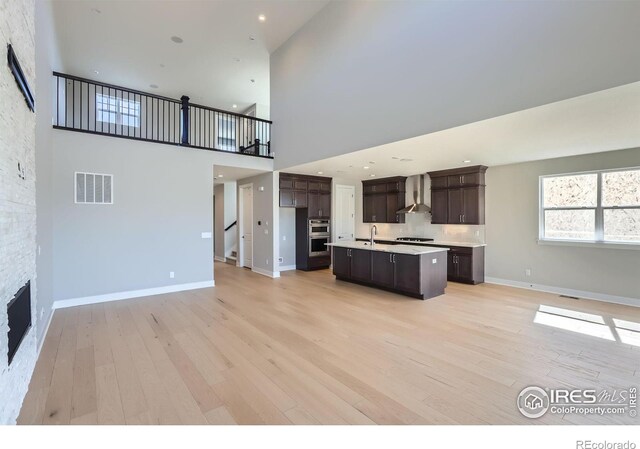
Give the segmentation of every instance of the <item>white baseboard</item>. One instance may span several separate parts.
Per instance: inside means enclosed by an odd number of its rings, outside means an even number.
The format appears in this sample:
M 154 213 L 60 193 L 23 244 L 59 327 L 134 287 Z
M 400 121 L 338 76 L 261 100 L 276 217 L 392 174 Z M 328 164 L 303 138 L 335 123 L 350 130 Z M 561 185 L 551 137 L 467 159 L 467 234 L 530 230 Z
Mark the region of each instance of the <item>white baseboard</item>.
M 631 306 L 640 307 L 640 299 L 592 292 L 564 288 L 517 281 L 508 280 L 490 277 L 486 277 L 484 282 L 488 283 L 508 286 L 562 295 L 577 297 L 583 299 L 595 300 L 605 302 Z
M 221 262 L 226 262 L 226 258 L 225 257 L 215 256 L 214 255 L 214 260 Z
M 279 269 L 280 272 L 284 271 L 288 271 L 295 270 L 297 269 L 296 265 L 287 265 L 285 266 L 280 266 Z
M 208 281 L 180 284 L 172 285 L 161 287 L 121 292 L 117 292 L 108 294 L 84 297 L 55 301 L 53 305 L 53 310 L 58 309 L 83 305 L 122 300 L 126 299 L 170 293 L 212 287 L 216 286 L 214 280 Z
M 42 335 L 42 340 L 38 343 L 37 348 L 38 357 L 39 357 L 42 347 L 47 335 L 49 328 L 51 324 L 55 309 L 53 306 L 51 312 L 49 315 L 48 321 L 44 332 Z M 36 338 L 37 340 L 37 336 L 36 334 Z
M 254 267 L 252 270 L 253 272 L 272 278 L 277 278 L 281 277 L 279 272 L 274 272 L 267 270 L 266 270 L 259 268 Z

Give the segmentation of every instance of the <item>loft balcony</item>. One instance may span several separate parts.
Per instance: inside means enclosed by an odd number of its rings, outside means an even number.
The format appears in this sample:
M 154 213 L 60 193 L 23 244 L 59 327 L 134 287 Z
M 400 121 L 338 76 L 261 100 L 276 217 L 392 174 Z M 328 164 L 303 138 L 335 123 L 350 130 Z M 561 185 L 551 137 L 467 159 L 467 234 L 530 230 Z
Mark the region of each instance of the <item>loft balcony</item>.
M 271 121 L 205 106 L 190 103 L 187 96 L 176 99 L 161 96 L 65 74 L 54 72 L 55 93 L 54 128 L 87 133 L 215 151 L 229 152 L 256 157 L 274 158 L 270 143 Z

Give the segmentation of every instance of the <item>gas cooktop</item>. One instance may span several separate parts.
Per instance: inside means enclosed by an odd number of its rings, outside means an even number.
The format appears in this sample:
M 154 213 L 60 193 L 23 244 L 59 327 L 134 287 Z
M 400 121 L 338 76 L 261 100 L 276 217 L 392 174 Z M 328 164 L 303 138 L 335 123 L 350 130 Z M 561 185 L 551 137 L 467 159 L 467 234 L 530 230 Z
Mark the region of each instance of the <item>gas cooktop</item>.
M 410 237 L 400 237 L 396 238 L 397 241 L 416 242 L 427 242 L 434 241 L 434 239 L 430 238 Z

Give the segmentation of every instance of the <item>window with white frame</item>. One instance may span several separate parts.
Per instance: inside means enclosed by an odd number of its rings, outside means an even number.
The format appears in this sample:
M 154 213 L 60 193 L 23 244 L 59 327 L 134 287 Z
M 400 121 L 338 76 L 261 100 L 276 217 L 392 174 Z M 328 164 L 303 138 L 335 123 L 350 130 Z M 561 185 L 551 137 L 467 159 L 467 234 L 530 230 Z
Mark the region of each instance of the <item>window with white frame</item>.
M 138 128 L 140 125 L 140 101 L 137 101 L 114 96 L 106 95 L 98 93 L 96 96 L 96 119 L 101 122 Z
M 628 168 L 630 169 L 611 170 L 540 177 L 540 238 L 544 240 L 567 240 L 593 242 L 631 243 L 640 244 L 640 168 Z

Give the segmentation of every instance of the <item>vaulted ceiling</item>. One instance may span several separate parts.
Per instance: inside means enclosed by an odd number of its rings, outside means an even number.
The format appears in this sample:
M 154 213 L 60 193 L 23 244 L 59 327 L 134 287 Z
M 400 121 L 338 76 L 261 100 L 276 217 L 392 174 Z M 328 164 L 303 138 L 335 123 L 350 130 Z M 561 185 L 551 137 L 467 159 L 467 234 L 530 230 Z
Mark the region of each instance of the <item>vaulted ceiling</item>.
M 229 110 L 236 104 L 238 112 L 255 103 L 269 105 L 269 55 L 327 4 L 326 0 L 297 1 L 293 0 L 246 1 L 230 0 L 202 1 L 135 1 L 53 0 L 53 7 L 57 38 L 62 65 L 59 69 L 70 74 L 177 98 L 188 94 L 194 102 Z M 182 39 L 182 43 L 175 43 L 171 37 Z M 264 14 L 264 23 L 257 18 Z

